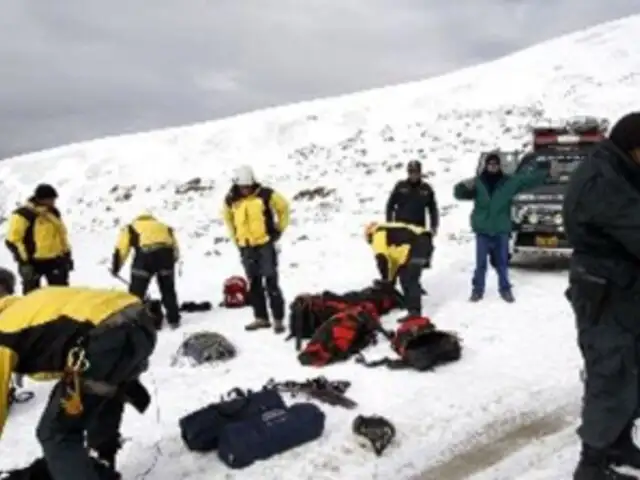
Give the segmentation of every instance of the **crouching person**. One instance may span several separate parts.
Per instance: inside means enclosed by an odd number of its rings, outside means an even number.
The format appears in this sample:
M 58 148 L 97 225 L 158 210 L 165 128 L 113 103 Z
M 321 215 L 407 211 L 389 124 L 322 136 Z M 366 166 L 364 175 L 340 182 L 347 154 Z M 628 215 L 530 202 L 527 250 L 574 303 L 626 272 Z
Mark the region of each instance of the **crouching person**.
M 152 277 L 156 277 L 168 324 L 172 328 L 179 327 L 181 319 L 175 284 L 175 267 L 180 255 L 178 243 L 172 228 L 156 219 L 151 213 L 145 212 L 137 217 L 131 224 L 125 226 L 120 232 L 112 260 L 111 272 L 114 276 L 118 275 L 120 270 L 133 248 L 134 254 L 129 291 L 141 299 L 145 299 Z
M 232 186 L 224 201 L 223 210 L 223 218 L 233 241 L 239 248 L 244 270 L 250 284 L 249 301 L 253 309 L 254 321 L 245 327 L 248 331 L 271 327 L 267 308 L 267 296 L 274 323 L 274 332 L 279 333 L 284 332 L 284 299 L 279 283 L 278 264 L 276 244 L 288 225 L 290 212 L 288 201 L 279 193 L 258 183 L 255 178 L 253 171 L 250 166 L 240 166 L 234 173 Z
M 23 297 L 12 296 L 15 278 L 8 270 L 0 269 L 0 437 L 7 418 L 9 389 L 12 374 L 28 375 L 38 379 L 60 379 L 53 388 L 36 430 L 52 480 L 99 480 L 120 478 L 116 471 L 116 455 L 120 446 L 120 426 L 125 403 L 130 403 L 140 412 L 145 412 L 150 402 L 149 394 L 139 380 L 139 376 L 147 369 L 150 356 L 156 346 L 156 333 L 153 315 L 137 297 L 122 291 L 57 286 L 41 288 Z M 89 452 L 94 452 L 111 473 L 106 477 L 98 472 Z
M 433 251 L 432 236 L 426 229 L 416 226 L 397 222 L 391 223 L 372 223 L 366 226 L 365 236 L 366 240 L 371 246 L 375 255 L 376 264 L 382 281 L 394 284 L 397 277 L 400 281 L 405 300 L 405 306 L 409 315 L 422 315 L 420 277 L 424 266 L 430 262 Z

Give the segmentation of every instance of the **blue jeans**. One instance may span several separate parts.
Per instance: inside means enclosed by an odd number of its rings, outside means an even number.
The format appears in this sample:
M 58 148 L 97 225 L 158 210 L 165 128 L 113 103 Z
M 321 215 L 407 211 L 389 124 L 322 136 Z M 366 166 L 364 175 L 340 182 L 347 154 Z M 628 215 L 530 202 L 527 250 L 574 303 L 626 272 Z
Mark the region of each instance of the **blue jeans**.
M 493 256 L 495 260 L 495 266 L 498 277 L 498 286 L 500 292 L 510 291 L 511 287 L 508 275 L 508 262 L 509 234 L 488 235 L 484 234 L 476 234 L 476 265 L 472 281 L 473 292 L 482 295 L 485 290 L 486 276 L 489 256 Z

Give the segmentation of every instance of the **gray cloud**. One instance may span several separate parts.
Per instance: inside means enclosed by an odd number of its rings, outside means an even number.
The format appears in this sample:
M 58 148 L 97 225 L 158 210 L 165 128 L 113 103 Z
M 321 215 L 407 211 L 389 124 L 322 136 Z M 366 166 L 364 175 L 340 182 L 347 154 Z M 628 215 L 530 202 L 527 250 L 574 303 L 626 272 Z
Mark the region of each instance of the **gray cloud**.
M 0 156 L 101 136 L 201 121 L 273 105 L 415 80 L 491 59 L 548 38 L 600 22 L 640 12 L 638 0 L 610 0 L 606 2 L 585 2 L 581 0 L 342 0 L 144 0 L 65 0 L 61 2 L 34 0 L 3 0 L 0 28 Z

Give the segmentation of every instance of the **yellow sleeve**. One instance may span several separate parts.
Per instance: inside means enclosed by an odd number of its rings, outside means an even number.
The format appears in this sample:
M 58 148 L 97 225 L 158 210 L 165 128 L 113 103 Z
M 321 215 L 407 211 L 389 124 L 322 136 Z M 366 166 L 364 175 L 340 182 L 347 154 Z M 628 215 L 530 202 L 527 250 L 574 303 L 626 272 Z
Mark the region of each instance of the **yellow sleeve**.
M 0 438 L 7 420 L 9 405 L 9 394 L 13 369 L 17 361 L 17 355 L 11 350 L 5 347 L 0 347 Z
M 376 255 L 381 255 L 388 256 L 388 248 L 386 240 L 386 231 L 377 230 L 372 236 L 371 246 L 373 250 Z
M 29 225 L 29 221 L 21 215 L 17 213 L 13 213 L 10 218 L 8 225 L 8 230 L 6 236 L 6 242 L 15 257 L 17 261 L 28 262 L 28 255 L 24 243 L 24 238 Z
M 289 224 L 290 220 L 290 205 L 288 201 L 280 193 L 273 191 L 270 200 L 270 204 L 271 208 L 275 211 L 278 217 L 278 228 L 281 233 L 285 231 Z
M 222 210 L 222 217 L 231 238 L 235 242 L 236 240 L 236 234 L 233 219 L 233 213 L 230 207 L 224 202 Z
M 384 280 L 391 281 L 395 278 L 397 267 L 395 267 L 389 255 L 389 249 L 386 238 L 386 232 L 383 230 L 377 230 L 372 236 L 371 246 L 374 252 L 377 267 L 382 279 Z
M 28 377 L 35 381 L 41 382 L 45 382 L 54 380 L 58 380 L 62 378 L 64 374 L 57 372 L 39 372 L 37 373 L 29 374 Z
M 112 267 L 112 272 L 118 272 L 123 265 L 126 261 L 129 255 L 131 248 L 131 241 L 129 227 L 128 225 L 121 229 L 119 234 L 113 256 Z
M 65 253 L 71 252 L 71 246 L 69 241 L 68 232 L 66 225 L 62 219 L 60 221 L 60 226 L 63 245 L 65 249 Z

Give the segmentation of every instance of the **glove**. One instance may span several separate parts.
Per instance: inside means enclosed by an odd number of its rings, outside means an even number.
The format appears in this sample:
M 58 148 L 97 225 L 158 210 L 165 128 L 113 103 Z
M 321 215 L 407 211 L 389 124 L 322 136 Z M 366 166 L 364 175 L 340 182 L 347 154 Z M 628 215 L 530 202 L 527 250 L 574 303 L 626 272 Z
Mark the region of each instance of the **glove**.
M 66 269 L 70 272 L 74 271 L 75 265 L 74 266 L 74 261 L 70 252 L 65 255 L 65 265 Z
M 123 440 L 119 434 L 117 437 L 111 438 L 92 448 L 97 458 L 103 465 L 115 470 L 116 457 L 118 452 L 123 447 Z
M 122 395 L 126 403 L 129 403 L 141 414 L 147 410 L 151 402 L 151 397 L 148 391 L 139 380 L 132 380 L 134 381 L 127 382 L 122 389 Z
M 28 263 L 23 263 L 19 265 L 18 270 L 19 274 L 22 278 L 24 280 L 29 280 L 33 279 L 36 275 L 35 269 L 34 266 Z
M 466 188 L 471 189 L 475 186 L 476 179 L 475 177 L 464 181 L 463 180 L 463 184 Z

